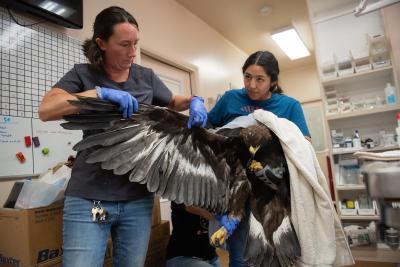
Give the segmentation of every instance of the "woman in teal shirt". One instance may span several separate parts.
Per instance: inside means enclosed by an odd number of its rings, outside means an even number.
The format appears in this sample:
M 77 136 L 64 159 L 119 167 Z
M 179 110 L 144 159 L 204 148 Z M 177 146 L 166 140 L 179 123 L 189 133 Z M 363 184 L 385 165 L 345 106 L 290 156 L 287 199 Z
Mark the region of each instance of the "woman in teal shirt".
M 247 115 L 253 112 L 257 109 L 261 109 L 269 111 L 282 118 L 286 118 L 296 124 L 307 139 L 310 139 L 310 134 L 307 126 L 302 108 L 299 102 L 293 98 L 284 95 L 282 90 L 278 84 L 279 67 L 278 62 L 272 53 L 265 51 L 258 51 L 249 56 L 242 68 L 244 79 L 244 88 L 231 90 L 227 91 L 218 101 L 215 106 L 208 114 L 208 120 L 213 126 L 218 127 L 223 126 L 239 116 Z M 239 223 L 238 227 L 227 240 L 227 245 L 229 252 L 229 263 L 230 267 L 243 267 L 247 266 L 244 260 L 244 252 L 248 231 L 245 226 L 245 224 Z

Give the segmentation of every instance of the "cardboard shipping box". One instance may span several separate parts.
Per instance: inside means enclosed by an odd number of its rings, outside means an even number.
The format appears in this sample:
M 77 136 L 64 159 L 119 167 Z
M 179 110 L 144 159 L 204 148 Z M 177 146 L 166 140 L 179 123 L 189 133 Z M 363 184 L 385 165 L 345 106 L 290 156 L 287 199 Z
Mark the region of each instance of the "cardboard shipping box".
M 59 202 L 46 207 L 31 209 L 16 209 L 0 208 L 0 267 L 9 267 L 13 266 L 26 267 L 36 266 L 41 267 L 54 267 L 61 266 L 62 246 L 62 227 L 63 203 Z M 161 221 L 160 206 L 159 197 L 155 197 L 152 218 L 152 226 L 160 225 Z M 111 248 L 111 242 L 107 248 L 105 262 L 105 266 L 111 266 L 112 257 Z
M 104 261 L 103 267 L 113 267 L 112 258 L 112 244 L 111 239 L 109 239 L 107 245 Z M 47 261 L 46 262 L 42 264 L 36 265 L 34 266 L 41 267 L 62 267 L 62 257 L 57 257 L 57 258 Z
M 154 202 L 152 213 L 152 226 L 157 225 L 161 223 L 161 218 L 160 201 L 160 197 L 155 195 Z
M 152 226 L 152 228 L 149 242 L 147 254 L 145 263 L 145 267 L 164 267 L 166 262 L 166 252 L 170 234 L 170 228 L 169 221 L 163 220 L 160 224 Z
M 63 203 L 61 202 L 45 207 L 32 209 L 10 209 L 4 208 L 0 209 L 0 267 L 17 266 L 41 266 L 49 261 L 53 260 L 62 255 L 62 225 Z

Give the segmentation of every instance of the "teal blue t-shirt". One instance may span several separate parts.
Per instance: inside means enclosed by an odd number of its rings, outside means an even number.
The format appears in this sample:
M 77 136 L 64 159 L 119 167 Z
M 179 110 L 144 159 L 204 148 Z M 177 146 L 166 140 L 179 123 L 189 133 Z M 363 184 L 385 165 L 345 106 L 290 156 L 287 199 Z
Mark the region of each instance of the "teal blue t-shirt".
M 261 101 L 254 101 L 249 98 L 245 89 L 240 89 L 228 90 L 217 102 L 213 109 L 208 114 L 208 121 L 216 127 L 220 127 L 228 123 L 238 116 L 248 115 L 258 109 L 262 109 L 273 113 L 280 118 L 285 118 L 291 121 L 297 125 L 305 137 L 310 135 L 301 105 L 298 101 L 291 97 L 281 94 L 273 93 L 269 99 Z

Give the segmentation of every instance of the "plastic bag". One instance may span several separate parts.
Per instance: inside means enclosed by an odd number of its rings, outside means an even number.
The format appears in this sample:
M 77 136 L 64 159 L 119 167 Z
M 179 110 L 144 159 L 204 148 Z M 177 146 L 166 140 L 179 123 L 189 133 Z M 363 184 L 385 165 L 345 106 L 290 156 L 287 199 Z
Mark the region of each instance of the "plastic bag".
M 43 174 L 36 180 L 26 180 L 15 204 L 15 208 L 25 209 L 42 207 L 47 206 L 63 198 L 65 189 L 71 176 L 71 169 L 64 165 L 53 174 L 51 170 Z

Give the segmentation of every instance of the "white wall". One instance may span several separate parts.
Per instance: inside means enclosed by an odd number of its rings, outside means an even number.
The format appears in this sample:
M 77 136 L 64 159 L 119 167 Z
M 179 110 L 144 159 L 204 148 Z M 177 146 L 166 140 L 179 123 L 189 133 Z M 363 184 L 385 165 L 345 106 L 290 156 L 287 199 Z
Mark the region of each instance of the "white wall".
M 322 99 L 319 80 L 317 71 L 315 63 L 298 68 L 282 71 L 279 77 L 279 82 L 282 88 L 286 94 L 300 101 L 301 103 L 314 101 Z

